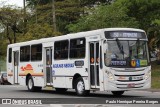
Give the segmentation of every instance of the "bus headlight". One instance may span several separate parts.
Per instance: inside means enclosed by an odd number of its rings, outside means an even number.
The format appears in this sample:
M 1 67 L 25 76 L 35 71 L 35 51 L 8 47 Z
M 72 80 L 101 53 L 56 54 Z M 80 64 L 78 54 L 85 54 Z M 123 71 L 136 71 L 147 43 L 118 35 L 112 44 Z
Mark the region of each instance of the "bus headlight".
M 114 80 L 114 77 L 112 73 L 108 71 L 106 71 L 107 75 L 109 79 L 110 80 Z
M 150 76 L 151 78 L 151 71 L 148 71 L 145 75 L 145 79 L 147 80 Z

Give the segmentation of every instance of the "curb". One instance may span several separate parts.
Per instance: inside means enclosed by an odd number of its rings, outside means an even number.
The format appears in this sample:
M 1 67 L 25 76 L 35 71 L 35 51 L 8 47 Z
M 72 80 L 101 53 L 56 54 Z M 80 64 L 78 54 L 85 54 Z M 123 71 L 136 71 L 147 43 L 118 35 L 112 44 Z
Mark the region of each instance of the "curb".
M 155 92 L 160 92 L 160 89 L 144 89 L 144 91 Z
M 156 92 L 160 92 L 160 89 L 148 89 L 145 91 Z

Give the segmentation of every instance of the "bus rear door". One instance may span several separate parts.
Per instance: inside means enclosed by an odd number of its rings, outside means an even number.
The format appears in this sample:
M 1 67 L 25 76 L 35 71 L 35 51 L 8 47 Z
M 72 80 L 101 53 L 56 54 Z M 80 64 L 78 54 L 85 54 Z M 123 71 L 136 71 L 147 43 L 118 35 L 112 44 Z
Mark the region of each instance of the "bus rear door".
M 100 87 L 99 78 L 99 42 L 97 41 L 93 42 L 88 43 L 91 45 L 89 45 L 90 47 L 90 82 L 91 88 L 99 88 Z
M 19 72 L 18 74 L 19 70 L 18 71 L 19 63 L 19 51 L 18 50 L 14 50 L 13 53 L 13 63 L 14 61 L 13 65 L 14 69 L 13 67 L 13 79 L 14 83 L 13 81 L 14 84 L 18 84 L 18 76 Z
M 53 81 L 52 76 L 52 47 L 48 47 L 46 48 L 45 49 L 45 58 L 44 56 L 45 59 L 44 63 L 45 67 L 45 77 L 46 85 L 52 85 Z

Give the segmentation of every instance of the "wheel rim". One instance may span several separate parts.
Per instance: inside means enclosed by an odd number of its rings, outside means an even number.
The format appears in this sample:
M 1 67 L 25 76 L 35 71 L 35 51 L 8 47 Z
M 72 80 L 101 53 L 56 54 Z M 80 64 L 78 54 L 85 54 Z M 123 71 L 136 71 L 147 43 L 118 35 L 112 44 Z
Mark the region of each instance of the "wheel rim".
M 82 81 L 79 81 L 77 85 L 77 89 L 78 93 L 81 93 L 79 94 L 83 93 L 84 89 L 84 85 Z
M 33 83 L 31 79 L 29 79 L 28 85 L 29 89 L 32 89 Z

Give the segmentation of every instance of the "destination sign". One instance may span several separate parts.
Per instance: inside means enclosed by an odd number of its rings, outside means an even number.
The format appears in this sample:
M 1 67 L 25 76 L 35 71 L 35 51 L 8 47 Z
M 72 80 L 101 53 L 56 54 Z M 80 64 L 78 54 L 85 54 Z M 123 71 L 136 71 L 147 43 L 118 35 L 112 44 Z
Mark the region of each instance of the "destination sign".
M 105 33 L 105 37 L 108 39 L 121 38 L 131 38 L 142 39 L 146 39 L 146 36 L 144 32 L 128 31 L 106 31 Z
M 114 66 L 123 66 L 127 64 L 126 61 L 111 61 L 111 65 Z

